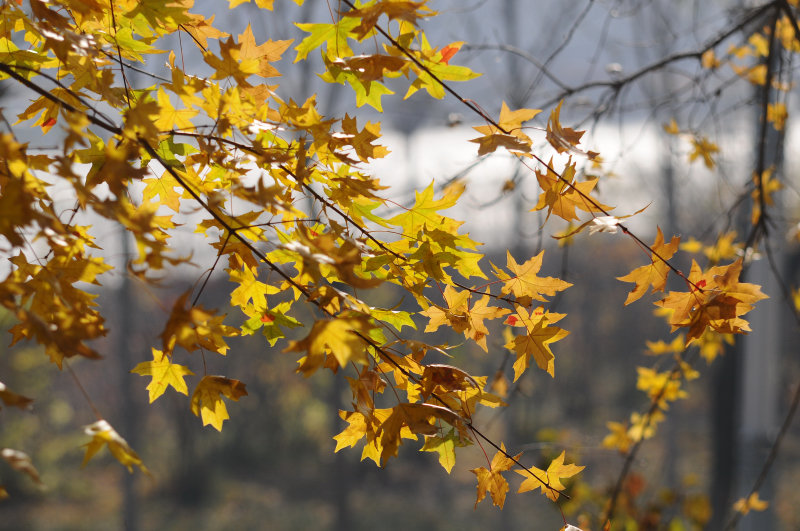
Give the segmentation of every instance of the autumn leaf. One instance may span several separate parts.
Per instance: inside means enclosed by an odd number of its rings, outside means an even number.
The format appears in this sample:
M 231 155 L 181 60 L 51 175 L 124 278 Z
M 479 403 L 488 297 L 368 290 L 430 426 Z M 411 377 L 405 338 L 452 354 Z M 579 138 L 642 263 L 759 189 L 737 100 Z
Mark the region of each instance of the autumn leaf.
M 203 426 L 211 424 L 216 430 L 221 431 L 223 422 L 229 418 L 226 405 L 222 398 L 223 396 L 234 401 L 238 401 L 240 397 L 248 395 L 245 384 L 238 380 L 220 376 L 205 375 L 196 387 L 191 398 L 191 412 L 202 418 Z
M 149 474 L 149 472 L 138 455 L 106 420 L 100 420 L 84 428 L 84 432 L 93 438 L 90 442 L 86 444 L 86 452 L 82 463 L 84 467 L 94 455 L 106 445 L 115 459 L 116 459 L 132 473 L 134 466 L 138 466 L 142 472 Z
M 239 50 L 239 58 L 242 60 L 256 60 L 258 65 L 255 74 L 265 78 L 280 76 L 278 70 L 269 63 L 280 61 L 283 52 L 292 44 L 292 40 L 275 41 L 269 40 L 259 45 L 256 44 L 255 39 L 250 24 L 248 24 L 244 32 L 239 36 L 238 41 L 241 46 Z
M 269 10 L 273 9 L 274 0 L 254 0 L 256 5 L 260 8 L 264 8 Z M 233 9 L 239 5 L 245 3 L 250 3 L 252 0 L 228 0 L 229 4 L 229 9 Z
M 434 435 L 440 431 L 436 421 L 442 421 L 454 427 L 458 427 L 461 423 L 459 416 L 451 410 L 439 405 L 415 403 L 401 403 L 391 409 L 389 416 L 381 424 L 375 435 L 379 438 L 381 448 L 380 463 L 386 463 L 390 457 L 397 456 L 402 437 L 416 439 L 417 435 Z
M 711 264 L 716 264 L 723 260 L 731 260 L 739 256 L 743 247 L 743 243 L 737 243 L 736 240 L 737 235 L 736 231 L 728 231 L 718 237 L 713 245 L 707 246 L 692 237 L 687 242 L 680 244 L 680 249 L 692 253 L 697 253 L 702 252 L 708 259 Z
M 522 123 L 532 119 L 542 111 L 535 109 L 520 109 L 512 111 L 503 101 L 497 125 L 488 125 L 472 127 L 484 136 L 469 141 L 480 144 L 479 156 L 493 152 L 499 147 L 504 147 L 510 151 L 524 153 L 530 151 L 532 142 L 528 135 L 522 132 Z
M 694 162 L 697 158 L 702 158 L 706 167 L 709 169 L 713 169 L 716 163 L 713 157 L 719 150 L 718 146 L 704 137 L 695 137 L 691 140 L 693 149 L 689 156 L 690 162 Z
M 160 177 L 147 178 L 142 181 L 146 186 L 143 192 L 143 201 L 148 201 L 158 196 L 158 203 L 166 206 L 176 212 L 180 212 L 180 203 L 182 187 L 179 182 L 172 177 L 168 172 L 164 172 Z M 177 192 L 176 188 L 181 188 Z
M 774 130 L 781 131 L 784 129 L 788 114 L 784 103 L 769 103 L 767 109 L 767 121 L 773 124 Z
M 456 432 L 455 428 L 448 431 L 444 436 L 435 435 L 426 437 L 424 445 L 420 450 L 427 452 L 433 452 L 438 454 L 438 463 L 450 474 L 455 464 L 456 460 L 455 448 L 463 446 L 467 444 Z
M 669 123 L 664 125 L 663 128 L 666 133 L 673 135 L 678 135 L 680 132 L 678 125 L 674 118 L 669 121 Z
M 4 383 L 0 382 L 0 400 L 7 406 L 16 407 L 22 409 L 30 409 L 30 408 L 34 400 L 11 391 Z
M 307 352 L 307 356 L 301 359 L 298 370 L 307 376 L 324 365 L 328 353 L 332 354 L 341 367 L 347 366 L 350 362 L 365 363 L 367 358 L 365 337 L 369 336 L 370 330 L 375 327 L 363 316 L 354 316 L 320 320 L 315 322 L 308 336 L 301 340 L 291 342 L 284 352 Z
M 552 112 L 548 120 L 546 137 L 548 141 L 558 153 L 563 153 L 576 150 L 585 131 L 576 131 L 570 128 L 563 127 L 560 123 L 560 112 L 563 101 L 563 99 Z
M 338 20 L 334 23 L 296 23 L 295 25 L 303 31 L 309 33 L 294 49 L 298 52 L 294 62 L 305 60 L 311 51 L 325 44 L 329 50 L 335 50 L 337 56 L 345 56 L 352 55 L 353 51 L 348 44 L 348 38 L 355 27 L 359 26 L 360 20 L 355 17 L 345 17 Z
M 707 328 L 720 333 L 744 333 L 750 330 L 749 325 L 741 316 L 750 311 L 754 303 L 768 297 L 761 292 L 759 285 L 737 282 L 742 268 L 742 258 L 727 266 L 714 266 L 704 273 L 697 263 L 693 261 L 688 280 L 692 286 L 689 292 L 671 292 L 663 299 L 655 304 L 673 312 L 669 319 L 673 331 L 683 327 L 688 328 L 686 339 L 687 345 L 702 335 Z
M 521 457 L 522 453 L 518 454 L 512 458 L 508 456 L 505 450 L 505 446 L 501 444 L 501 449 L 496 453 L 491 462 L 489 469 L 482 467 L 470 470 L 477 476 L 477 495 L 475 507 L 483 500 L 488 492 L 494 505 L 503 508 L 507 492 L 509 491 L 509 485 L 502 473 L 511 469 Z
M 752 202 L 751 222 L 754 226 L 761 220 L 762 214 L 762 202 L 764 206 L 772 206 L 774 202 L 773 194 L 783 188 L 783 184 L 777 178 L 773 177 L 773 168 L 768 168 L 762 172 L 760 176 L 756 175 L 753 176 L 753 191 L 751 192 Z
M 359 21 L 359 25 L 352 30 L 356 37 L 361 40 L 368 36 L 372 31 L 378 20 L 382 15 L 386 15 L 389 20 L 402 20 L 415 24 L 418 19 L 434 15 L 435 13 L 425 6 L 425 2 L 416 2 L 405 0 L 383 0 L 364 8 L 351 10 L 344 13 L 344 17 L 352 17 Z
M 147 387 L 150 404 L 154 401 L 163 394 L 170 385 L 178 392 L 188 396 L 188 389 L 184 379 L 188 375 L 193 375 L 194 373 L 186 367 L 182 365 L 172 363 L 170 357 L 159 350 L 153 348 L 152 351 L 154 359 L 153 361 L 139 363 L 131 372 L 145 376 L 151 376 L 152 380 Z
M 707 49 L 701 56 L 701 66 L 706 69 L 713 70 L 720 67 L 721 63 L 720 60 L 717 58 L 713 49 Z
M 638 376 L 637 381 L 637 389 L 646 392 L 651 401 L 662 409 L 666 410 L 669 402 L 688 397 L 687 392 L 681 388 L 682 382 L 680 378 L 680 373 L 673 371 L 665 371 L 659 372 L 651 368 L 645 367 L 637 367 Z
M 29 455 L 21 451 L 8 448 L 3 448 L 0 452 L 0 458 L 7 462 L 11 468 L 25 474 L 33 480 L 38 485 L 42 486 L 43 484 L 38 472 Z
M 515 315 L 511 315 L 507 320 L 507 324 L 525 327 L 526 331 L 523 335 L 515 336 L 505 344 L 505 348 L 514 351 L 518 357 L 513 366 L 515 375 L 513 381 L 517 381 L 530 365 L 531 359 L 535 360 L 538 367 L 554 377 L 554 355 L 549 345 L 567 336 L 569 332 L 558 327 L 548 326 L 548 322 L 555 322 L 563 316 L 550 314 L 550 318 L 543 311 L 535 311 L 530 314 L 520 306 L 516 306 Z
M 546 471 L 533 467 L 528 470 L 515 470 L 515 472 L 526 478 L 519 488 L 518 492 L 522 493 L 534 490 L 538 488 L 552 501 L 557 501 L 561 492 L 566 488 L 560 480 L 571 477 L 582 471 L 586 467 L 573 464 L 564 465 L 565 452 L 563 452 L 551 462 Z
M 204 61 L 215 70 L 212 79 L 225 79 L 229 77 L 236 81 L 237 85 L 246 87 L 250 86 L 247 80 L 248 77 L 259 72 L 261 68 L 259 59 L 243 57 L 241 51 L 244 45 L 241 43 L 236 43 L 231 36 L 225 41 L 219 41 L 220 53 L 219 57 L 210 52 L 204 53 Z
M 224 315 L 216 315 L 214 310 L 208 310 L 199 305 L 187 308 L 189 292 L 184 292 L 175 302 L 161 336 L 163 344 L 163 352 L 171 354 L 176 346 L 180 346 L 191 352 L 200 348 L 211 350 L 224 356 L 229 348 L 223 338 L 238 335 L 238 330 L 223 324 Z
M 446 46 L 441 49 L 441 53 L 442 57 L 441 62 L 448 64 L 450 59 L 460 50 L 464 43 L 463 41 L 457 41 L 459 42 L 454 42 Z
M 507 314 L 509 310 L 487 305 L 491 299 L 488 295 L 476 300 L 470 308 L 470 292 L 465 290 L 460 292 L 448 284 L 443 294 L 447 307 L 432 306 L 419 313 L 431 319 L 425 329 L 426 333 L 435 331 L 442 325 L 450 326 L 455 332 L 463 332 L 467 338 L 474 340 L 487 352 L 486 337 L 489 332 L 484 323 L 485 319 L 495 319 Z
M 576 208 L 588 212 L 599 212 L 607 211 L 612 208 L 603 204 L 590 196 L 597 184 L 597 178 L 581 182 L 577 182 L 574 178 L 575 172 L 575 164 L 570 161 L 560 176 L 553 169 L 553 163 L 552 158 L 547 166 L 546 171 L 537 171 L 536 176 L 542 190 L 537 203 L 533 210 L 540 210 L 547 209 L 547 220 L 552 213 L 567 221 L 577 220 Z
M 759 499 L 758 492 L 754 492 L 746 498 L 741 498 L 734 503 L 734 510 L 744 515 L 748 514 L 751 511 L 765 511 L 769 505 L 769 502 Z
M 602 446 L 605 448 L 614 449 L 618 450 L 621 454 L 627 454 L 629 450 L 634 442 L 628 433 L 628 426 L 625 424 L 617 422 L 607 422 L 606 425 L 610 432 L 602 441 Z
M 415 192 L 415 204 L 405 212 L 390 218 L 388 222 L 402 227 L 405 235 L 416 236 L 418 231 L 427 225 L 432 228 L 441 227 L 444 218 L 437 212 L 454 206 L 465 189 L 464 184 L 458 181 L 443 189 L 440 199 L 434 199 L 434 187 L 433 182 L 421 192 Z
M 167 131 L 175 128 L 189 130 L 193 129 L 194 127 L 190 119 L 200 112 L 195 109 L 186 109 L 176 110 L 172 105 L 169 98 L 163 88 L 159 87 L 157 94 L 157 99 L 160 110 L 155 125 L 160 131 Z
M 501 290 L 502 294 L 513 294 L 521 305 L 526 305 L 532 300 L 547 301 L 546 296 L 551 296 L 572 286 L 572 284 L 553 277 L 541 277 L 537 275 L 542 266 L 544 251 L 533 257 L 522 264 L 518 264 L 508 250 L 507 255 L 507 267 L 511 275 L 494 266 L 498 279 L 503 281 L 503 286 Z
M 669 243 L 665 245 L 662 230 L 658 227 L 656 238 L 651 248 L 651 264 L 636 268 L 630 273 L 616 279 L 626 282 L 632 282 L 636 284 L 628 294 L 625 305 L 632 303 L 642 297 L 646 292 L 648 288 L 652 286 L 652 292 L 663 291 L 666 285 L 667 277 L 670 270 L 666 262 L 678 251 L 680 238 L 674 235 Z

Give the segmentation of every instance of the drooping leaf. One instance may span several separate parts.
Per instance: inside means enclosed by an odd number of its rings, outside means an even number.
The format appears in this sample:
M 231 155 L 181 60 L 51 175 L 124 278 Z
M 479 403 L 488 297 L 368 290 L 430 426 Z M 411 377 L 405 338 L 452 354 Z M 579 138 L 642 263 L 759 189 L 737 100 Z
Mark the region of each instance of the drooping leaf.
M 114 458 L 127 468 L 129 472 L 133 473 L 133 467 L 136 466 L 144 473 L 149 474 L 149 472 L 138 455 L 129 445 L 106 420 L 100 420 L 90 425 L 85 427 L 84 432 L 93 438 L 90 442 L 86 444 L 86 451 L 83 461 L 84 467 L 94 455 L 106 445 Z
M 29 409 L 34 400 L 11 391 L 4 383 L 0 382 L 0 400 L 7 406 L 16 407 L 22 409 Z
M 0 452 L 0 458 L 7 462 L 11 468 L 20 472 L 24 473 L 34 481 L 38 485 L 43 485 L 41 478 L 29 455 L 21 451 L 8 448 L 3 448 Z
M 475 507 L 483 500 L 488 492 L 492 499 L 493 505 L 503 508 L 507 492 L 509 491 L 509 485 L 502 473 L 510 470 L 516 463 L 523 453 L 521 453 L 511 458 L 506 454 L 504 445 L 501 444 L 501 449 L 496 453 L 491 462 L 489 470 L 483 467 L 470 470 L 477 476 L 477 495 Z
M 191 410 L 197 416 L 201 417 L 204 426 L 209 424 L 221 432 L 223 423 L 229 417 L 223 397 L 236 401 L 243 396 L 248 395 L 245 384 L 238 380 L 220 376 L 205 375 L 196 387 L 191 398 Z

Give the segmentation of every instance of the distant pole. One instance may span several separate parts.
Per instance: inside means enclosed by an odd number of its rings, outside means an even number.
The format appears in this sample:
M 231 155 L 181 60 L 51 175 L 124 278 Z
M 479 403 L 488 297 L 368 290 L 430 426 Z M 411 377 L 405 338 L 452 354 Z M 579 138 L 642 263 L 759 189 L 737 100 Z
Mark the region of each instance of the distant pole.
M 130 370 L 134 365 L 130 346 L 135 326 L 136 310 L 132 307 L 135 303 L 133 298 L 128 273 L 124 272 L 116 297 L 117 311 L 115 354 L 119 361 L 119 394 L 122 398 L 120 406 L 120 411 L 122 418 L 121 430 L 123 436 L 133 448 L 138 448 L 138 419 L 137 402 L 133 397 L 134 392 L 131 386 L 131 377 Z M 126 531 L 137 531 L 139 527 L 138 519 L 139 513 L 139 506 L 136 488 L 136 475 L 125 471 L 123 478 L 123 526 Z M 123 261 L 123 272 L 132 252 L 128 234 L 126 229 L 120 225 L 119 236 Z
M 746 497 L 767 457 L 779 425 L 778 409 L 781 371 L 780 340 L 783 332 L 780 322 L 781 289 L 770 269 L 767 257 L 754 261 L 746 270 L 746 281 L 760 285 L 762 289 L 770 298 L 758 303 L 749 320 L 753 330 L 743 340 L 741 416 L 739 433 L 738 486 L 736 497 Z M 763 157 L 755 167 L 766 169 L 773 168 L 773 174 L 779 173 L 783 160 L 783 134 L 767 123 L 757 123 L 757 131 L 765 136 L 765 143 L 757 157 Z M 755 531 L 775 528 L 774 507 L 764 512 L 750 512 L 739 524 L 740 531 Z M 772 473 L 761 487 L 759 498 L 771 501 L 774 481 Z M 776 198 L 775 202 L 764 214 L 776 219 L 782 218 L 780 201 Z M 784 261 L 783 245 L 777 245 L 772 248 L 774 263 L 781 265 Z M 770 87 L 761 87 L 759 101 L 764 96 L 763 91 L 770 91 Z M 772 57 L 773 66 L 777 68 L 779 61 Z M 765 251 L 763 247 L 758 249 L 763 256 Z

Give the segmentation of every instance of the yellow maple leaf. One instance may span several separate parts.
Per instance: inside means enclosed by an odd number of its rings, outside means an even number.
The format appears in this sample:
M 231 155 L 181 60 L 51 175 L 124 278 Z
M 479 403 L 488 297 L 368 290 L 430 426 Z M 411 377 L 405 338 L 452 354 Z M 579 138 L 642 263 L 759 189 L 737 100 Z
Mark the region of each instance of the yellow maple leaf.
M 261 8 L 265 8 L 269 10 L 273 9 L 274 0 L 255 0 L 256 5 Z M 229 4 L 229 9 L 232 9 L 243 3 L 250 3 L 252 0 L 228 0 Z M 299 3 L 303 0 L 294 0 Z
M 356 315 L 351 317 L 341 317 L 316 321 L 307 337 L 298 341 L 292 341 L 283 352 L 307 352 L 307 356 L 300 360 L 301 365 L 298 370 L 308 376 L 318 368 L 324 366 L 328 353 L 332 354 L 340 366 L 344 368 L 349 362 L 364 363 L 367 359 L 366 348 L 367 344 L 363 338 L 369 335 L 370 330 L 374 327 L 365 316 Z
M 677 135 L 681 132 L 675 119 L 674 118 L 670 120 L 669 124 L 664 124 L 663 128 L 666 133 L 673 135 Z
M 152 347 L 153 361 L 139 363 L 131 372 L 144 376 L 151 376 L 152 378 L 146 389 L 148 390 L 150 404 L 164 393 L 169 386 L 172 386 L 176 391 L 188 396 L 188 389 L 186 383 L 183 378 L 194 373 L 185 366 L 172 363 L 170 357 L 159 350 Z
M 229 348 L 223 338 L 239 335 L 238 329 L 222 324 L 226 315 L 216 315 L 214 310 L 208 310 L 199 305 L 186 308 L 189 292 L 186 292 L 176 299 L 167 322 L 161 335 L 163 343 L 163 351 L 171 354 L 176 346 L 180 346 L 191 352 L 200 348 L 204 348 L 225 355 Z
M 707 168 L 712 169 L 714 168 L 715 164 L 713 157 L 719 150 L 717 145 L 709 140 L 705 137 L 695 137 L 691 139 L 693 149 L 689 156 L 690 163 L 694 161 L 699 157 L 702 157 L 704 163 Z
M 485 320 L 498 318 L 509 313 L 510 310 L 487 305 L 491 299 L 487 294 L 470 305 L 470 292 L 466 290 L 458 292 L 451 286 L 447 285 L 443 295 L 448 307 L 432 306 L 419 313 L 431 319 L 424 332 L 434 332 L 443 324 L 448 324 L 455 332 L 463 332 L 468 339 L 473 339 L 483 350 L 488 352 L 486 337 L 489 332 L 484 323 Z
M 526 470 L 516 470 L 514 471 L 526 478 L 519 488 L 518 493 L 528 492 L 540 488 L 542 492 L 552 501 L 556 501 L 565 487 L 562 483 L 561 479 L 572 477 L 584 469 L 586 467 L 573 464 L 564 464 L 565 453 L 563 450 L 560 455 L 551 462 L 546 471 L 534 467 L 530 467 L 530 471 Z
M 784 103 L 779 102 L 777 103 L 769 103 L 767 110 L 767 121 L 773 124 L 773 127 L 778 131 L 782 131 L 784 128 L 788 114 Z
M 692 253 L 697 253 L 702 252 L 708 259 L 711 264 L 715 264 L 722 260 L 732 259 L 739 255 L 743 245 L 735 242 L 737 235 L 736 231 L 730 231 L 719 236 L 713 246 L 706 246 L 696 239 L 691 238 L 686 242 L 680 244 L 680 249 Z
M 199 111 L 194 109 L 182 109 L 178 110 L 173 107 L 168 96 L 162 87 L 158 87 L 157 98 L 159 109 L 158 117 L 155 122 L 155 126 L 162 131 L 168 131 L 174 128 L 187 130 L 191 130 L 195 127 L 190 120 L 193 116 L 197 115 Z
M 280 76 L 278 70 L 269 63 L 281 60 L 282 54 L 289 46 L 294 41 L 290 40 L 275 41 L 269 40 L 260 45 L 256 45 L 255 40 L 250 24 L 249 23 L 244 32 L 239 37 L 239 42 L 241 46 L 239 56 L 241 60 L 248 60 L 255 59 L 258 63 L 258 68 L 256 74 L 264 78 Z
M 102 419 L 84 428 L 84 432 L 93 438 L 90 442 L 86 444 L 86 452 L 81 466 L 85 466 L 88 462 L 102 447 L 107 445 L 110 452 L 119 462 L 127 468 L 129 472 L 133 472 L 133 466 L 138 466 L 144 473 L 150 474 L 141 459 L 137 454 L 106 420 Z
M 233 78 L 239 86 L 249 87 L 250 83 L 247 82 L 247 78 L 251 75 L 256 74 L 260 68 L 259 60 L 251 58 L 249 59 L 241 57 L 241 52 L 242 44 L 235 43 L 231 36 L 226 41 L 219 41 L 220 51 L 219 57 L 210 52 L 204 53 L 204 59 L 215 71 L 211 79 L 225 79 L 229 77 Z
M 499 129 L 496 125 L 477 126 L 472 128 L 484 136 L 469 141 L 479 143 L 479 156 L 493 152 L 499 147 L 504 147 L 510 151 L 521 152 L 530 152 L 532 141 L 522 130 L 522 123 L 531 119 L 542 111 L 535 109 L 520 109 L 512 111 L 503 101 L 498 122 Z
M 548 326 L 549 322 L 553 322 L 561 318 L 564 314 L 552 314 L 536 311 L 529 315 L 524 308 L 517 306 L 516 313 L 508 318 L 507 324 L 518 325 L 524 325 L 526 329 L 526 334 L 515 336 L 503 346 L 508 349 L 516 352 L 517 358 L 513 366 L 515 375 L 513 381 L 517 381 L 530 365 L 531 357 L 535 360 L 538 367 L 554 377 L 554 355 L 549 345 L 566 337 L 570 333 L 558 327 Z M 552 315 L 553 321 L 547 318 Z
M 190 21 L 181 24 L 181 29 L 185 30 L 201 44 L 204 49 L 208 47 L 207 38 L 216 39 L 230 35 L 213 27 L 213 24 L 215 16 L 211 16 L 207 18 L 198 15 Z
M 602 441 L 603 448 L 616 449 L 621 453 L 626 454 L 633 443 L 632 439 L 628 434 L 628 426 L 625 424 L 617 422 L 607 422 L 606 425 L 610 432 Z
M 458 291 L 453 287 L 449 285 L 444 289 L 443 298 L 447 304 L 447 308 L 434 305 L 419 313 L 429 318 L 429 322 L 425 329 L 425 333 L 435 332 L 441 325 L 446 324 L 450 326 L 455 332 L 462 332 L 467 329 L 469 325 L 467 317 L 470 292 L 466 290 Z
M 461 423 L 457 414 L 445 407 L 431 404 L 413 403 L 401 403 L 392 408 L 389 416 L 381 423 L 380 428 L 375 432 L 380 441 L 381 450 L 380 461 L 385 464 L 390 457 L 397 456 L 399 447 L 403 438 L 417 440 L 417 434 L 424 435 L 434 435 L 440 431 L 439 425 L 442 421 L 455 427 Z
M 490 333 L 483 322 L 488 319 L 492 320 L 508 314 L 510 310 L 487 305 L 492 298 L 486 295 L 475 302 L 468 311 L 468 318 L 469 326 L 465 333 L 466 337 L 474 340 L 484 351 L 488 352 L 486 336 Z
M 612 207 L 603 204 L 591 197 L 591 193 L 599 181 L 595 179 L 579 182 L 573 179 L 576 169 L 575 164 L 569 161 L 560 176 L 553 170 L 552 158 L 547 166 L 546 171 L 537 171 L 536 176 L 542 191 L 536 206 L 532 210 L 539 210 L 548 209 L 546 221 L 552 213 L 567 221 L 577 220 L 576 208 L 588 212 L 601 212 L 610 210 Z
M 763 202 L 764 206 L 770 206 L 774 204 L 773 193 L 783 188 L 782 183 L 778 179 L 773 177 L 773 168 L 771 167 L 763 171 L 760 177 L 755 173 L 753 177 L 753 189 L 751 193 L 752 201 L 751 223 L 755 225 L 761 220 L 762 191 L 763 193 Z
M 701 59 L 701 66 L 706 69 L 713 70 L 719 67 L 721 64 L 720 60 L 717 58 L 713 49 L 708 49 L 702 54 Z
M 217 430 L 221 432 L 224 420 L 230 419 L 227 409 L 222 397 L 224 396 L 237 402 L 240 397 L 248 394 L 244 383 L 238 380 L 220 376 L 205 375 L 192 393 L 191 404 L 191 412 L 201 417 L 204 426 L 210 424 Z
M 183 187 L 169 172 L 163 172 L 159 177 L 149 177 L 142 180 L 145 185 L 145 188 L 142 193 L 142 198 L 143 202 L 147 202 L 156 197 L 161 198 L 157 201 L 176 212 L 180 212 L 180 203 Z
M 753 84 L 762 86 L 766 84 L 766 78 L 767 68 L 765 64 L 761 64 L 753 66 L 739 66 L 731 63 L 731 67 L 737 75 L 748 80 Z
M 359 443 L 360 440 L 366 436 L 368 430 L 372 433 L 374 438 L 374 432 L 377 426 L 368 425 L 368 418 L 360 412 L 356 411 L 347 411 L 339 410 L 340 417 L 348 423 L 347 427 L 333 438 L 337 443 L 334 452 L 337 452 L 346 447 L 352 447 Z
M 507 268 L 513 275 L 509 275 L 495 266 L 495 270 L 498 275 L 498 279 L 504 282 L 501 290 L 503 294 L 513 294 L 523 306 L 531 300 L 547 301 L 546 296 L 551 296 L 572 286 L 572 284 L 554 277 L 539 277 L 537 274 L 542 268 L 544 249 L 540 253 L 522 264 L 517 263 L 511 253 L 507 250 Z
M 648 288 L 652 286 L 652 292 L 663 291 L 666 285 L 667 277 L 670 270 L 665 261 L 670 259 L 678 250 L 680 238 L 674 235 L 670 243 L 665 244 L 663 234 L 658 226 L 656 238 L 652 246 L 651 264 L 636 268 L 630 274 L 616 278 L 624 282 L 632 282 L 636 284 L 629 294 L 624 304 L 627 305 L 639 299 L 646 293 Z
M 455 448 L 466 444 L 455 434 L 455 429 L 451 429 L 445 436 L 429 436 L 425 438 L 425 442 L 420 451 L 435 452 L 438 454 L 438 461 L 443 468 L 450 474 L 455 464 L 456 457 L 455 452 Z
M 690 292 L 671 292 L 656 305 L 674 310 L 669 319 L 673 332 L 681 327 L 688 327 L 686 341 L 687 345 L 701 336 L 707 328 L 722 333 L 743 333 L 750 330 L 748 322 L 740 317 L 752 309 L 754 303 L 768 297 L 761 292 L 759 285 L 744 283 L 740 283 L 738 279 L 742 268 L 742 258 L 727 266 L 714 266 L 704 273 L 694 260 L 688 279 L 692 286 Z
M 649 398 L 653 401 L 657 401 L 658 405 L 661 409 L 668 409 L 668 402 L 686 398 L 688 395 L 685 390 L 681 389 L 681 381 L 678 374 L 671 371 L 658 372 L 653 369 L 645 367 L 637 367 L 638 376 L 637 381 L 637 389 L 647 392 Z
M 759 499 L 758 492 L 754 492 L 746 498 L 741 498 L 734 503 L 734 510 L 744 515 L 748 514 L 751 510 L 756 511 L 763 511 L 767 509 L 769 502 Z
M 477 488 L 477 495 L 475 507 L 483 500 L 488 492 L 491 496 L 493 504 L 501 508 L 503 507 L 506 495 L 509 490 L 509 485 L 502 473 L 511 469 L 523 453 L 517 454 L 513 459 L 508 457 L 505 451 L 505 447 L 501 443 L 501 450 L 497 452 L 493 458 L 489 469 L 482 467 L 470 470 L 477 476 L 478 483 Z

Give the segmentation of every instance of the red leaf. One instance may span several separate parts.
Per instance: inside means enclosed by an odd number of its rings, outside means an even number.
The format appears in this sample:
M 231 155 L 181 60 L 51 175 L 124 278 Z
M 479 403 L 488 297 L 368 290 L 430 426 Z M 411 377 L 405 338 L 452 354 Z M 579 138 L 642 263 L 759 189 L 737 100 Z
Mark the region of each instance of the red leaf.
M 449 60 L 460 50 L 462 43 L 453 43 L 453 44 L 446 46 L 441 50 L 442 58 L 441 62 L 445 64 L 449 64 Z

